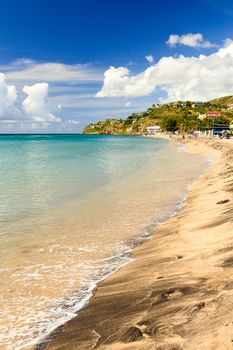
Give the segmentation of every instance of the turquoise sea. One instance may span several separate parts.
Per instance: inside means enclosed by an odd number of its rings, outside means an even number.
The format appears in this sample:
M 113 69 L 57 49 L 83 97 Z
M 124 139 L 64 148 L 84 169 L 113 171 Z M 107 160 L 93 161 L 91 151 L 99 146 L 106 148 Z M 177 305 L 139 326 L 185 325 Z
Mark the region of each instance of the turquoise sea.
M 1 349 L 21 349 L 40 340 L 52 330 L 74 316 L 90 297 L 96 283 L 130 260 L 133 246 L 148 238 L 157 225 L 178 210 L 189 183 L 200 174 L 209 162 L 201 156 L 187 153 L 183 144 L 174 144 L 166 140 L 131 136 L 67 135 L 42 135 L 0 135 L 0 317 Z
M 6 135 L 0 137 L 0 192 L 1 196 L 0 209 L 0 228 L 4 229 L 24 218 L 31 216 L 38 220 L 48 208 L 65 203 L 74 198 L 81 198 L 101 187 L 116 183 L 141 167 L 146 167 L 148 162 L 164 145 L 166 141 L 155 142 L 148 138 L 126 137 L 116 136 L 112 137 L 106 136 L 71 135 Z

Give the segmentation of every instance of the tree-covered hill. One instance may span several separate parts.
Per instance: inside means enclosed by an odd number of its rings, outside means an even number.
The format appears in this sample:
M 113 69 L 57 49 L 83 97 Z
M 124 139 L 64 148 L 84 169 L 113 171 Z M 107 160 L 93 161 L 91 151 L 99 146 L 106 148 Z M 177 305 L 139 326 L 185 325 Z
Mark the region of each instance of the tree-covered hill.
M 230 104 L 233 104 L 233 96 L 227 96 L 223 97 L 217 98 L 209 102 L 213 105 L 223 108 L 228 108 L 226 107 Z
M 143 134 L 148 126 L 159 125 L 163 131 L 173 131 L 180 130 L 186 132 L 197 130 L 202 130 L 210 128 L 213 126 L 213 122 L 219 124 L 230 124 L 233 119 L 233 110 L 228 109 L 228 104 L 233 103 L 233 96 L 219 98 L 202 104 L 194 104 L 190 101 L 159 105 L 153 105 L 144 112 L 140 113 L 134 113 L 125 119 L 114 119 L 110 118 L 96 123 L 91 123 L 84 128 L 83 133 L 88 134 Z M 217 111 L 221 113 L 221 116 L 217 117 L 208 117 L 203 120 L 199 120 L 199 116 L 211 111 Z

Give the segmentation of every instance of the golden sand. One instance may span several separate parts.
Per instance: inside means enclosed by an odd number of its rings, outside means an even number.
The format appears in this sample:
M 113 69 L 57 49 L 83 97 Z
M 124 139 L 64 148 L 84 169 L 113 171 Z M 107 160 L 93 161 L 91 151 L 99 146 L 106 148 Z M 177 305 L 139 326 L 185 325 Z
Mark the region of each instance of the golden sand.
M 211 350 L 218 349 L 227 350 L 233 348 L 233 198 L 233 144 L 229 142 L 188 141 L 190 152 L 208 153 L 216 152 L 214 165 L 191 186 L 182 210 L 177 215 L 161 225 L 156 231 L 151 240 L 133 250 L 134 261 L 124 267 L 99 285 L 89 303 L 77 316 L 56 332 L 47 344 L 41 345 L 37 349 L 58 350 L 90 350 L 94 349 L 105 350 L 171 350 L 186 349 Z

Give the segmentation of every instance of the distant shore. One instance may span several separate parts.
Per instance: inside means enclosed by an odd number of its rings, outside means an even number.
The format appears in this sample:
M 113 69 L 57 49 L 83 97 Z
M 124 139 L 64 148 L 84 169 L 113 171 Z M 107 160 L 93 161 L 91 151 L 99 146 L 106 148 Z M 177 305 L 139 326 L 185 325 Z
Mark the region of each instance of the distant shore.
M 138 350 L 219 349 L 232 349 L 233 333 L 233 313 L 232 309 L 233 291 L 233 229 L 232 224 L 233 210 L 232 197 L 233 189 L 232 142 L 188 140 L 187 144 L 190 152 L 214 156 L 214 165 L 191 185 L 182 210 L 176 215 L 161 225 L 155 232 L 151 240 L 135 248 L 133 252 L 134 261 L 122 268 L 116 273 L 99 284 L 88 305 L 80 312 L 78 316 L 60 328 L 49 342 L 39 345 L 36 349 L 46 349 L 89 350 L 93 349 L 108 350 Z

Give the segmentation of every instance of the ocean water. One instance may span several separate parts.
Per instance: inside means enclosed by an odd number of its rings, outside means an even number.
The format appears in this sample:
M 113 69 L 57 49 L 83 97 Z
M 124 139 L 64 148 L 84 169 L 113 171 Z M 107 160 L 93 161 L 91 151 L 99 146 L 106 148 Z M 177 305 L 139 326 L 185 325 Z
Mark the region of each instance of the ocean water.
M 207 166 L 208 161 L 201 156 L 186 153 L 184 145 L 177 145 L 165 140 L 142 137 L 85 135 L 0 135 L 0 349 L 10 350 L 28 348 L 39 341 L 52 330 L 74 316 L 87 301 L 98 282 L 131 260 L 131 250 L 137 244 L 148 238 L 157 225 L 178 210 L 188 185 Z

